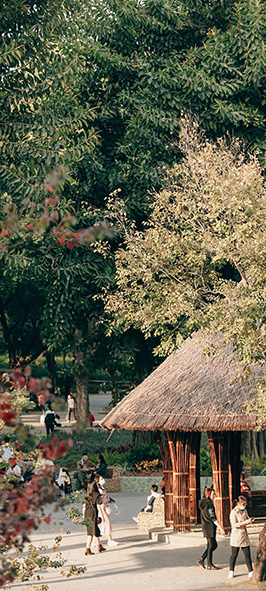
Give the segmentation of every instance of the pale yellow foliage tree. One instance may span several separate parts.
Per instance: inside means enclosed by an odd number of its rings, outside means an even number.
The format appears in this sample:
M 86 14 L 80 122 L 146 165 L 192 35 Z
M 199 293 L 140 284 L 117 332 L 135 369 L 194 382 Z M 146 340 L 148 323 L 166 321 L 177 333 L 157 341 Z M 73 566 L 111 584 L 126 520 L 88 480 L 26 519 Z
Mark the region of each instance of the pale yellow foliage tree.
M 139 327 L 147 337 L 153 334 L 160 337 L 160 344 L 156 352 L 164 355 L 170 353 L 194 330 L 200 327 L 212 328 L 223 332 L 226 338 L 238 346 L 243 358 L 249 360 L 265 360 L 266 262 L 266 186 L 262 168 L 257 157 L 242 151 L 239 141 L 225 138 L 213 143 L 200 134 L 197 124 L 184 118 L 181 123 L 180 148 L 185 156 L 166 176 L 162 191 L 155 195 L 150 218 L 141 232 L 128 223 L 120 206 L 112 208 L 116 213 L 117 223 L 124 234 L 124 244 L 115 255 L 117 290 L 107 295 L 106 308 L 114 317 L 116 326 L 120 328 Z

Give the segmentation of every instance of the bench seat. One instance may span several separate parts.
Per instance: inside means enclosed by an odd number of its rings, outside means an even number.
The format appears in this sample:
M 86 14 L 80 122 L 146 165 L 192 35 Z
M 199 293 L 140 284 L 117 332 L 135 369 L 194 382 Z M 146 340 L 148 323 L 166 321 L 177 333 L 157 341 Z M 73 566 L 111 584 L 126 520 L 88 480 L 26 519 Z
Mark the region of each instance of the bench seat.
M 252 517 L 266 517 L 266 490 L 261 489 L 263 490 L 254 490 L 244 493 L 245 497 L 246 495 L 248 499 L 248 508 L 247 506 L 249 516 Z
M 165 502 L 163 496 L 159 496 L 154 500 L 153 511 L 151 512 L 140 512 L 137 517 L 137 524 L 138 528 L 145 531 L 149 531 L 151 529 L 159 527 L 165 527 Z

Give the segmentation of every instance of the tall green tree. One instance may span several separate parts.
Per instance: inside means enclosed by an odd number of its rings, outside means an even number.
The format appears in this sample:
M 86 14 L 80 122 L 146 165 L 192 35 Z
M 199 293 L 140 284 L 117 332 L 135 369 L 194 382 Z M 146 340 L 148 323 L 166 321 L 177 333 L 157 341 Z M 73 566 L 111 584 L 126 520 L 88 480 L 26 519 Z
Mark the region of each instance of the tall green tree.
M 241 137 L 264 155 L 265 149 L 265 54 L 266 26 L 265 0 L 201 2 L 203 0 L 143 0 L 96 0 L 91 8 L 92 18 L 88 20 L 87 69 L 82 85 L 83 97 L 96 110 L 95 127 L 98 133 L 97 156 L 84 172 L 88 179 L 86 186 L 88 196 L 100 203 L 105 195 L 119 188 L 130 215 L 140 224 L 151 200 L 151 191 L 159 189 L 165 167 L 171 165 L 181 157 L 178 147 L 179 119 L 182 112 L 195 114 L 210 137 L 218 137 L 227 132 Z
M 74 223 L 72 199 L 66 192 L 60 199 L 55 195 L 55 186 L 74 182 L 74 174 L 81 161 L 91 154 L 96 141 L 93 125 L 93 113 L 86 103 L 81 103 L 79 92 L 79 81 L 85 66 L 82 38 L 78 38 L 79 25 L 83 18 L 86 4 L 69 0 L 58 2 L 11 1 L 2 3 L 0 13 L 1 48 L 0 67 L 1 84 L 0 101 L 1 116 L 0 135 L 0 200 L 1 246 L 0 319 L 11 366 L 36 357 L 46 348 L 42 328 L 44 305 L 47 295 L 46 277 L 35 272 L 40 260 L 41 247 L 50 240 L 49 235 L 52 228 L 59 228 L 58 234 L 53 236 L 53 241 L 67 241 L 61 234 L 66 232 L 69 240 L 70 225 Z

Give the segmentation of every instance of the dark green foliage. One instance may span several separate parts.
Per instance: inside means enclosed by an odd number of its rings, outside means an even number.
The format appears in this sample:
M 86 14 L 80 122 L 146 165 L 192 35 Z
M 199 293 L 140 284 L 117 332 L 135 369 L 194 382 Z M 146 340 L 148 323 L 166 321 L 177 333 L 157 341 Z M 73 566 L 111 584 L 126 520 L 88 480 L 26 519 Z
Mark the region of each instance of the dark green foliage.
M 249 457 L 242 457 L 243 463 L 244 461 L 244 466 L 248 466 L 251 467 L 251 474 L 255 476 L 258 475 L 266 474 L 266 456 L 265 454 L 259 458 Z
M 83 453 L 87 452 L 92 461 L 96 462 L 98 453 L 102 453 L 104 455 L 106 451 L 109 451 L 131 443 L 132 439 L 132 432 L 119 430 L 114 432 L 108 442 L 107 440 L 110 436 L 110 431 L 96 430 L 74 431 L 71 437 L 73 440 L 73 446 L 68 451 L 63 460 L 59 458 L 56 463 L 67 467 L 72 470 L 76 469 L 77 463 L 82 457 Z M 60 441 L 67 441 L 70 435 L 61 430 L 55 432 L 56 438 Z M 40 441 L 47 441 L 47 439 L 43 436 Z M 121 451 L 121 459 L 124 454 Z M 120 462 L 124 464 L 124 459 Z
M 132 465 L 138 464 L 144 460 L 150 461 L 154 459 L 161 459 L 160 452 L 158 445 L 156 443 L 151 445 L 142 444 L 135 447 L 130 450 L 127 454 L 127 461 Z
M 209 447 L 201 447 L 200 454 L 200 472 L 201 476 L 211 476 L 212 474 L 212 466 Z
M 180 157 L 176 143 L 179 129 L 179 119 L 181 112 L 190 112 L 198 117 L 203 128 L 214 138 L 227 132 L 241 136 L 264 152 L 265 148 L 265 49 L 266 27 L 265 2 L 247 1 L 235 2 L 231 0 L 213 2 L 164 0 L 137 2 L 130 0 L 94 2 L 93 17 L 88 23 L 88 68 L 82 86 L 83 99 L 96 109 L 95 127 L 98 132 L 99 143 L 97 150 L 98 171 L 90 166 L 86 169 L 88 177 L 92 183 L 88 194 L 101 203 L 104 196 L 119 187 L 130 212 L 139 222 L 142 218 L 149 200 L 149 192 L 160 187 L 165 166 L 169 166 Z

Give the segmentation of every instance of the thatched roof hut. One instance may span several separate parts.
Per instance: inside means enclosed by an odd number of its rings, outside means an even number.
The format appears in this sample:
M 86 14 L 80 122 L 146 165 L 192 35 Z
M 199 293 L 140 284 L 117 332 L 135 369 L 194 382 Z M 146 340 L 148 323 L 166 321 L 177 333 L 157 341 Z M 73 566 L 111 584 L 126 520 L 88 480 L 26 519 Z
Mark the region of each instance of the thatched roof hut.
M 177 352 L 171 355 L 146 379 L 122 400 L 101 422 L 102 427 L 110 429 L 117 428 L 155 431 L 162 457 L 166 487 L 165 501 L 166 515 L 166 525 L 172 525 L 176 531 L 182 531 L 198 521 L 198 501 L 200 497 L 200 439 L 201 431 L 207 431 L 213 472 L 213 483 L 217 494 L 216 509 L 219 522 L 228 530 L 230 510 L 240 491 L 240 461 L 241 431 L 253 430 L 257 421 L 256 413 L 248 414 L 246 405 L 254 400 L 259 379 L 266 377 L 266 366 L 255 366 L 246 373 L 240 362 L 236 349 L 224 342 L 223 335 L 207 335 L 199 331 L 186 340 Z M 164 438 L 159 434 L 164 431 Z
M 138 386 L 127 395 L 101 422 L 101 426 L 108 429 L 115 428 L 145 430 L 174 431 L 178 430 L 187 431 L 244 431 L 254 429 L 257 418 L 255 414 L 248 414 L 245 405 L 255 399 L 257 380 L 266 377 L 266 370 L 264 365 L 246 373 L 240 362 L 236 351 L 232 345 L 225 344 L 222 335 L 207 335 L 202 332 L 197 332 L 187 339 L 177 351 L 170 356 Z

